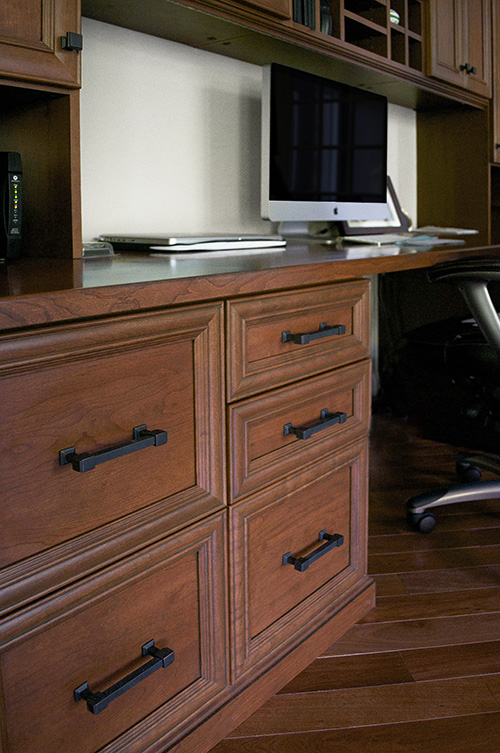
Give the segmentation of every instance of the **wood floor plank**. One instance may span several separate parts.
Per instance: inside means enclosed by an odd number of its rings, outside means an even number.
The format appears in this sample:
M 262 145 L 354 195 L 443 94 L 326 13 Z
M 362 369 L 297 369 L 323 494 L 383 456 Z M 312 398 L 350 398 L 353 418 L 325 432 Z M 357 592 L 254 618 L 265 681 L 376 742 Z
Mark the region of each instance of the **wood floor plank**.
M 500 753 L 500 500 L 485 500 L 465 505 L 452 505 L 438 511 L 437 529 L 425 537 L 408 529 L 404 502 L 410 496 L 426 490 L 455 483 L 455 448 L 422 438 L 418 429 L 392 417 L 374 416 L 370 452 L 369 567 L 377 587 L 377 606 L 368 615 L 219 745 L 211 753 L 317 753 L 321 751 L 388 753 Z
M 403 650 L 470 643 L 472 635 L 476 642 L 494 641 L 500 640 L 500 612 L 475 615 L 470 615 L 431 619 L 367 624 L 357 624 L 348 631 L 346 635 L 324 652 L 324 656 L 352 655 L 377 652 L 399 651 Z
M 345 753 L 361 753 L 365 751 L 372 753 L 471 753 L 498 753 L 500 736 L 500 713 L 489 713 L 447 718 L 427 721 L 423 725 L 420 721 L 414 722 L 372 726 L 349 729 L 277 735 L 273 737 L 242 738 L 222 741 L 211 753 L 290 753 L 294 751 L 302 753 L 311 753 L 341 751 Z
M 369 623 L 406 620 L 494 612 L 500 612 L 500 587 L 496 588 L 476 589 L 457 591 L 406 595 L 408 594 L 401 594 L 394 596 L 384 596 L 377 593 L 376 609 L 371 610 L 359 623 Z
M 373 576 L 376 586 L 376 590 L 377 596 L 390 596 L 407 593 L 405 586 L 397 574 L 390 574 L 386 575 L 377 575 Z
M 405 572 L 444 569 L 462 567 L 478 567 L 488 565 L 500 565 L 500 545 L 477 547 L 465 547 L 412 552 L 398 552 L 391 554 L 370 555 L 368 559 L 368 571 L 371 575 L 376 574 L 401 573 Z
M 314 662 L 282 689 L 280 693 L 292 693 L 315 692 L 344 688 L 363 687 L 377 685 L 386 685 L 413 681 L 413 677 L 404 662 L 399 653 L 387 653 L 349 657 L 329 657 L 320 659 Z
M 500 673 L 500 641 L 491 641 L 493 642 L 473 643 L 429 649 L 410 650 L 403 652 L 401 659 L 409 670 L 416 681 L 420 681 L 487 674 Z
M 276 695 L 230 734 L 230 738 L 244 737 L 330 729 L 340 729 L 366 725 L 395 723 L 466 715 L 476 713 L 486 713 L 500 710 L 500 703 L 489 690 L 483 678 L 469 678 L 372 687 L 286 695 Z
M 488 565 L 486 566 L 448 568 L 429 571 L 420 571 L 400 573 L 398 577 L 407 593 L 412 594 L 445 592 L 494 587 L 500 583 L 500 565 Z
M 369 537 L 368 555 L 394 554 L 398 552 L 416 552 L 465 547 L 476 547 L 488 545 L 500 545 L 500 526 L 483 529 L 451 531 L 444 531 L 438 525 L 431 535 L 425 535 L 409 532 L 405 534 L 391 535 L 374 535 Z M 500 523 L 500 513 L 498 519 Z

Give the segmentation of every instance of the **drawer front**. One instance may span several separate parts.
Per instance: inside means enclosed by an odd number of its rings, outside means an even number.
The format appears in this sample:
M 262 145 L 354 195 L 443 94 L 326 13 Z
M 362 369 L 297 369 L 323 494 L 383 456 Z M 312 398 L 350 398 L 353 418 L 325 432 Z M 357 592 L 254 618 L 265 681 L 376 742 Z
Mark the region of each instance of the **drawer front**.
M 138 750 L 158 741 L 155 750 L 165 749 L 185 731 L 185 719 L 199 713 L 200 719 L 225 687 L 225 616 L 223 555 L 225 514 L 220 514 L 154 546 L 51 600 L 46 600 L 35 609 L 2 624 L 0 662 L 2 689 L 2 752 L 7 753 L 48 753 Z M 91 712 L 84 697 L 76 701 L 74 691 L 86 683 L 92 695 L 100 691 L 104 695 L 123 679 L 128 688 L 102 708 L 95 706 L 96 713 Z M 158 649 L 169 649 L 174 652 L 165 659 L 166 666 L 157 668 L 148 676 L 143 667 L 155 657 L 141 657 L 141 648 L 152 640 Z M 130 675 L 138 670 L 137 684 L 132 683 Z
M 247 673 L 256 674 L 302 640 L 337 611 L 336 601 L 365 574 L 367 441 L 360 442 L 264 492 L 256 494 L 230 508 L 231 552 L 231 577 L 234 590 L 231 619 L 233 653 L 232 658 L 233 679 Z M 324 537 L 322 531 L 334 538 Z
M 220 343 L 220 306 L 212 306 L 175 312 L 128 317 L 86 325 L 74 325 L 0 341 L 0 382 L 1 402 L 0 473 L 3 502 L 0 511 L 1 567 L 50 549 L 40 566 L 58 565 L 64 558 L 64 577 L 71 577 L 71 556 L 83 555 L 85 568 L 104 563 L 108 546 L 110 558 L 135 545 L 145 545 L 140 536 L 160 536 L 224 504 L 222 361 Z M 60 451 L 74 447 L 73 454 L 104 460 L 91 470 L 76 471 L 71 463 L 60 465 Z M 139 426 L 166 432 L 166 443 L 155 446 L 153 438 L 134 440 L 133 429 Z M 38 563 L 29 561 L 24 572 L 15 573 L 19 580 L 30 576 Z M 113 449 L 125 445 L 125 453 L 113 458 Z M 63 552 L 56 547 L 67 541 Z
M 369 356 L 369 281 L 362 280 L 353 282 L 241 300 L 228 303 L 228 373 L 227 388 L 229 401 L 302 378 L 364 358 Z
M 248 494 L 262 488 L 268 483 L 294 472 L 345 444 L 367 434 L 370 414 L 370 361 L 365 361 L 272 392 L 262 397 L 247 399 L 229 407 L 229 419 L 231 451 L 232 502 Z

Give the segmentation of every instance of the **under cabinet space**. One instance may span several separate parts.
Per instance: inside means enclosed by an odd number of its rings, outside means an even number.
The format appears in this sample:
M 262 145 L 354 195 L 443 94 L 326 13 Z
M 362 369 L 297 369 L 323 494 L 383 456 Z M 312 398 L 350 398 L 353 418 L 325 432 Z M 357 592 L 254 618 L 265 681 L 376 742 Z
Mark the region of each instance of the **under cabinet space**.
M 9 695 L 0 699 L 3 753 L 61 752 L 86 753 L 138 750 L 136 740 L 141 740 L 141 750 L 156 744 L 155 750 L 164 750 L 185 732 L 187 721 L 196 713 L 201 721 L 213 699 L 223 694 L 226 683 L 225 658 L 225 583 L 223 562 L 225 514 L 219 514 L 125 560 L 103 572 L 1 623 L 0 675 L 2 687 L 9 687 Z M 112 693 L 116 685 L 123 682 L 122 693 Z
M 232 586 L 234 594 L 230 619 L 233 636 L 232 662 L 234 677 L 248 672 L 256 673 L 301 640 L 338 610 L 336 599 L 343 597 L 365 574 L 366 444 L 364 440 L 335 455 L 230 508 L 230 563 Z
M 229 401 L 340 366 L 369 356 L 369 282 L 364 280 L 306 289 L 301 291 L 272 294 L 229 302 L 227 310 L 227 328 L 228 332 L 227 391 Z
M 21 256 L 38 257 L 62 257 L 69 258 L 81 256 L 80 197 L 79 172 L 79 141 L 70 134 L 78 127 L 79 108 L 78 91 L 55 93 L 55 90 L 31 89 L 0 84 L 0 150 L 20 152 L 23 169 L 23 218 Z
M 76 324 L 0 338 L 0 388 L 3 396 L 1 409 L 0 469 L 4 503 L 0 512 L 2 586 L 0 608 L 12 601 L 35 597 L 33 591 L 61 583 L 145 543 L 221 507 L 225 502 L 224 484 L 222 359 L 220 347 L 221 306 L 213 305 L 167 312 L 127 316 L 85 324 Z
M 367 434 L 370 414 L 370 363 L 366 361 L 274 391 L 263 396 L 242 401 L 229 407 L 229 432 L 232 494 L 231 499 L 235 501 L 282 477 L 290 475 L 335 449 Z

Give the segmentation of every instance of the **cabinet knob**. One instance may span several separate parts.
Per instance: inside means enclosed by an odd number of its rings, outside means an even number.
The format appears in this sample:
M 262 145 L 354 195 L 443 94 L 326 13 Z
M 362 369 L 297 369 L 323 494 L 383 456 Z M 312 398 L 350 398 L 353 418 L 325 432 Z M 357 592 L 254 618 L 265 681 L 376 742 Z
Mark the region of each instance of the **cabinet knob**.
M 469 63 L 467 63 L 460 66 L 460 70 L 465 70 L 465 71 L 468 75 L 477 73 L 477 68 Z
M 65 36 L 61 38 L 61 48 L 70 51 L 82 51 L 83 47 L 83 37 L 81 34 L 73 32 L 67 32 Z

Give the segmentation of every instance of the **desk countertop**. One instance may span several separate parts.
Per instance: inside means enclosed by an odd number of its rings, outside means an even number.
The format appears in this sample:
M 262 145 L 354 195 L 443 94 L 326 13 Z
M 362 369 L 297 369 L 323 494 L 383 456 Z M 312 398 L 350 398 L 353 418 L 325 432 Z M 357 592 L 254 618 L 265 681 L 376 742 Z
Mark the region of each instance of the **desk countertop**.
M 170 305 L 185 304 L 283 289 L 298 286 L 321 284 L 376 274 L 428 267 L 440 262 L 465 256 L 500 256 L 500 246 L 476 247 L 469 239 L 465 245 L 440 246 L 424 250 L 412 248 L 352 246 L 340 249 L 318 242 L 290 242 L 284 250 L 239 253 L 153 256 L 146 254 L 121 253 L 109 258 L 68 260 L 49 258 L 20 260 L 0 266 L 0 329 L 10 329 L 127 312 Z

